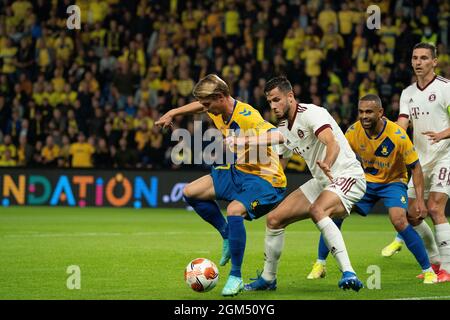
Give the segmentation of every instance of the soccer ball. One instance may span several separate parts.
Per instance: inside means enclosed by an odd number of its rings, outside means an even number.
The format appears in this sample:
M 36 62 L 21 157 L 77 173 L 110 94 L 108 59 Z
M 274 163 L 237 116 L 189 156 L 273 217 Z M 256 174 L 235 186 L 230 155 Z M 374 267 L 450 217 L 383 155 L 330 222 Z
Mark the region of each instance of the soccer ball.
M 212 261 L 205 258 L 198 258 L 193 260 L 187 265 L 185 270 L 184 275 L 185 280 L 189 287 L 195 291 L 200 292 L 206 292 L 212 290 L 216 285 L 219 279 L 219 272 L 217 266 Z

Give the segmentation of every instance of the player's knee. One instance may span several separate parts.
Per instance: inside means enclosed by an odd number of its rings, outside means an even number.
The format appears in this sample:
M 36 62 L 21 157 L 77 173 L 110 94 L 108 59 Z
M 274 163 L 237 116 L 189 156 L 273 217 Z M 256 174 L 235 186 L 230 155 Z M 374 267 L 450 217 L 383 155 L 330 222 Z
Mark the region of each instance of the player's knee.
M 317 203 L 313 203 L 310 208 L 310 211 L 311 217 L 315 222 L 319 221 L 323 218 L 325 213 L 321 206 L 316 204 Z
M 186 198 L 191 198 L 193 196 L 192 191 L 192 189 L 188 183 L 187 185 L 185 185 L 182 192 L 183 196 L 186 200 Z
M 439 222 L 442 220 L 443 216 L 445 220 L 445 218 L 444 211 L 435 203 L 432 202 L 428 204 L 428 213 L 431 218 L 432 219 L 434 224 L 440 223 Z
M 400 216 L 392 219 L 392 223 L 396 230 L 400 232 L 406 228 L 408 224 L 408 222 L 406 218 L 402 216 Z
M 266 224 L 269 229 L 279 229 L 284 228 L 284 227 L 281 220 L 276 216 L 274 215 L 268 215 L 266 219 Z
M 241 204 L 231 202 L 227 207 L 227 216 L 241 216 L 245 217 L 246 215 L 246 208 Z

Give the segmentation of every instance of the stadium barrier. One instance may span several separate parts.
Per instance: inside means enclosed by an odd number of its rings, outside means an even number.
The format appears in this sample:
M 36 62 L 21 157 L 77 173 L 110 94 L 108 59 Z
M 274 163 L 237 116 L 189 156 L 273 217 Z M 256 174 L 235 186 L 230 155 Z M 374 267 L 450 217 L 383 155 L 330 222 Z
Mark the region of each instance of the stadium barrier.
M 208 171 L 174 171 L 164 170 L 156 171 L 134 170 L 66 169 L 36 169 L 14 168 L 0 168 L 1 205 L 5 206 L 61 206 L 94 207 L 129 207 L 138 209 L 143 208 L 186 208 L 187 206 L 182 197 L 182 192 L 184 185 L 208 173 Z M 287 173 L 289 193 L 311 178 L 310 174 L 296 173 Z M 382 205 L 378 204 L 372 212 L 386 212 Z

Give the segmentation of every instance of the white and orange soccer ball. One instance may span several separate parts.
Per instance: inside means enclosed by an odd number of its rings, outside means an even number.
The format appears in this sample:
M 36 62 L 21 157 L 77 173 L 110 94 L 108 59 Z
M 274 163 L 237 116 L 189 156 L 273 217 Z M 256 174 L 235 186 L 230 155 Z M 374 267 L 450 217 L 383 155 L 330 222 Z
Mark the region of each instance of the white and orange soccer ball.
M 212 290 L 216 286 L 219 279 L 219 272 L 217 267 L 214 262 L 208 259 L 204 258 L 198 258 L 193 260 L 187 265 L 185 270 L 184 275 L 185 280 L 189 287 L 195 291 L 200 292 L 206 292 Z

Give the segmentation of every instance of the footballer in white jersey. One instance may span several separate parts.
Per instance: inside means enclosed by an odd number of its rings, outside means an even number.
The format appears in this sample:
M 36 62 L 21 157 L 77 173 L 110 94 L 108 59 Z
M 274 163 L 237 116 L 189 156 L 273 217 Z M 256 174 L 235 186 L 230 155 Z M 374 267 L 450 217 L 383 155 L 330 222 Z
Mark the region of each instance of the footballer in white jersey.
M 276 276 L 277 268 L 283 246 L 285 229 L 291 223 L 309 218 L 313 220 L 325 239 L 328 248 L 337 262 L 343 274 L 338 286 L 343 289 L 351 289 L 358 292 L 363 286 L 362 282 L 358 279 L 352 267 L 341 232 L 330 217 L 344 217 L 348 215 L 353 204 L 363 197 L 366 187 L 366 182 L 363 170 L 340 128 L 325 109 L 311 104 L 298 104 L 295 99 L 291 83 L 284 77 L 276 77 L 267 82 L 264 90 L 268 101 L 277 118 L 281 121 L 278 129 L 256 136 L 248 137 L 228 138 L 227 143 L 242 145 L 263 144 L 280 145 L 279 152 L 289 157 L 294 151 L 304 157 L 312 173 L 313 178 L 291 193 L 275 208 L 267 216 L 265 243 L 265 260 L 263 272 L 255 281 L 244 286 L 244 290 L 276 290 Z M 287 159 L 282 159 L 282 164 L 287 165 Z
M 428 255 L 438 276 L 438 282 L 450 282 L 450 225 L 445 215 L 445 210 L 450 192 L 450 84 L 449 80 L 436 75 L 434 70 L 437 65 L 436 47 L 429 43 L 419 43 L 413 47 L 411 63 L 418 81 L 408 87 L 401 93 L 400 112 L 397 123 L 406 130 L 411 120 L 413 131 L 413 140 L 423 169 L 424 179 L 424 193 L 428 214 L 431 218 L 435 227 L 435 237 L 427 224 L 421 221 L 410 221 L 425 243 Z M 408 208 L 410 212 L 417 209 L 414 188 L 410 182 L 408 190 Z
M 450 139 L 444 139 L 431 145 L 429 138 L 424 132 L 440 132 L 450 128 L 450 80 L 444 78 L 435 74 L 431 81 L 422 88 L 416 82 L 403 90 L 400 101 L 400 112 L 399 117 L 408 119 L 412 122 L 413 128 L 413 139 L 424 173 L 427 178 L 425 189 L 425 197 L 428 198 L 429 192 L 441 192 L 450 196 Z M 412 199 L 415 197 L 414 189 L 410 188 L 409 195 Z
M 349 213 L 354 203 L 359 200 L 359 196 L 365 192 L 365 179 L 364 172 L 361 166 L 341 129 L 326 109 L 312 104 L 297 104 L 297 108 L 291 127 L 287 120 L 280 121 L 278 128 L 286 139 L 284 144 L 279 145 L 278 150 L 279 154 L 286 158 L 290 158 L 292 153 L 296 153 L 303 157 L 311 172 L 314 179 L 300 187 L 310 202 L 313 203 L 325 188 L 339 195 L 348 213 Z M 318 160 L 326 159 L 326 146 L 317 137 L 326 127 L 331 129 L 339 146 L 340 151 L 331 169 L 331 176 L 334 178 L 331 184 L 329 178 L 320 167 L 316 164 Z

